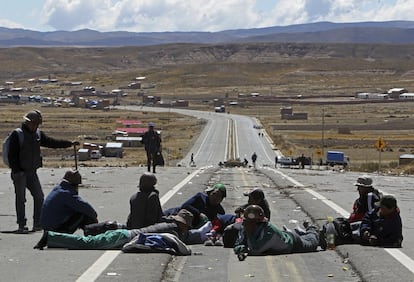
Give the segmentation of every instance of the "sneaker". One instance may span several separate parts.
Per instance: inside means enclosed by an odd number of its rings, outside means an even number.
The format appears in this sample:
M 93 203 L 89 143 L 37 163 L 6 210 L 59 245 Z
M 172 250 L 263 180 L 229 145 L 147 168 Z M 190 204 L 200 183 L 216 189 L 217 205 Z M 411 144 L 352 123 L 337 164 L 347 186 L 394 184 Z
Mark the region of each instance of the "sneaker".
M 204 242 L 204 246 L 214 246 L 214 244 L 212 240 L 210 239 L 209 239 Z
M 28 234 L 29 232 L 29 231 L 28 227 L 24 226 L 19 226 L 19 227 L 16 231 L 17 234 Z
M 327 243 L 325 233 L 323 230 L 320 230 L 319 233 L 319 246 L 320 246 L 322 250 L 326 250 L 327 248 Z
M 220 239 L 216 239 L 215 243 L 214 241 L 214 246 L 224 246 L 222 239 L 223 238 L 218 238 Z

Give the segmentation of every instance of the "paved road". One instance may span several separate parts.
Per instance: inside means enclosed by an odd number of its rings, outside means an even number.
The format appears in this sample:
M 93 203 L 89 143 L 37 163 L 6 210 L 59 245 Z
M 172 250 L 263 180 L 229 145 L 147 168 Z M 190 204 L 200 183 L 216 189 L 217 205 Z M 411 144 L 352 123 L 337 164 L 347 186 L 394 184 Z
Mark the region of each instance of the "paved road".
M 239 262 L 230 249 L 197 245 L 191 247 L 194 255 L 186 257 L 173 257 L 163 254 L 123 254 L 116 251 L 32 250 L 33 246 L 41 236 L 40 232 L 27 235 L 0 234 L 0 269 L 3 281 L 104 281 L 108 280 L 131 281 L 200 281 L 204 280 L 227 281 L 395 281 L 414 281 L 412 261 L 413 255 L 412 242 L 412 211 L 410 205 L 414 180 L 409 177 L 393 177 L 373 176 L 376 186 L 388 193 L 393 193 L 399 198 L 404 222 L 404 248 L 396 251 L 357 246 L 340 246 L 333 251 L 277 256 L 249 257 L 243 262 Z M 246 201 L 241 192 L 254 186 L 263 188 L 271 205 L 272 221 L 279 226 L 285 224 L 293 228 L 295 224 L 309 218 L 319 224 L 329 215 L 342 215 L 350 209 L 357 194 L 353 184 L 358 174 L 352 173 L 337 173 L 326 171 L 273 169 L 274 150 L 265 137 L 259 137 L 253 126 L 257 121 L 247 117 L 224 114 L 183 111 L 182 112 L 210 120 L 191 151 L 195 153 L 196 167 L 187 167 L 189 155 L 183 159 L 181 167 L 171 167 L 158 170 L 158 184 L 163 206 L 167 208 L 178 205 L 195 193 L 216 182 L 226 183 L 229 192 L 224 204 L 229 212 Z M 112 219 L 125 222 L 128 211 L 128 198 L 135 192 L 139 176 L 144 172 L 144 168 L 80 168 L 85 180 L 80 193 L 96 207 L 101 220 Z M 13 204 L 14 194 L 8 171 L 0 169 L 0 230 L 4 231 L 16 229 Z M 253 149 L 258 155 L 258 169 L 248 168 L 218 168 L 217 163 L 224 160 L 230 150 L 227 146 L 227 134 L 232 124 L 236 126 L 237 137 L 235 154 L 250 156 Z M 63 175 L 64 169 L 41 169 L 39 173 L 46 195 Z M 32 199 L 28 194 L 27 213 L 29 219 L 32 214 Z

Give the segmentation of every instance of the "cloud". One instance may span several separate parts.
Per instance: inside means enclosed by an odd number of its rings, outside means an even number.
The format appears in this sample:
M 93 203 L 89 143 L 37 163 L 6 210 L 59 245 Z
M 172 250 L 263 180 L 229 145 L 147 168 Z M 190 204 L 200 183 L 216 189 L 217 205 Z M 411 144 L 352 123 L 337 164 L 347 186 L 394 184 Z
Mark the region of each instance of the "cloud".
M 263 0 L 142 0 L 46 0 L 42 13 L 46 25 L 59 30 L 73 30 L 87 28 L 103 31 L 120 30 L 138 32 L 171 31 L 217 31 L 231 29 L 261 27 L 296 24 L 321 21 L 344 22 L 404 19 L 411 20 L 410 11 L 414 11 L 414 1 L 408 0 L 390 0 L 386 1 L 374 0 Z
M 15 21 L 11 21 L 7 19 L 0 19 L 0 25 L 1 27 L 14 28 L 24 28 L 24 26 L 22 24 L 14 22 Z

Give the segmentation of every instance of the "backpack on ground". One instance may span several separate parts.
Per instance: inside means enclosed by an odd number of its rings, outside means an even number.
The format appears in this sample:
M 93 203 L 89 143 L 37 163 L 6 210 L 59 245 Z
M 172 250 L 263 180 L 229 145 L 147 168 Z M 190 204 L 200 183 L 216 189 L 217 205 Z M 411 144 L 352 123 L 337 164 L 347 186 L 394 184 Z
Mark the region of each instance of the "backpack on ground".
M 323 225 L 322 227 L 322 231 L 326 234 L 328 230 L 335 230 L 334 234 L 335 236 L 335 244 L 337 245 L 348 244 L 353 242 L 353 231 L 349 222 L 347 218 L 339 217 L 335 218 L 334 218 L 332 222 L 328 222 Z
M 22 146 L 24 139 L 24 134 L 22 129 L 21 128 L 17 128 L 8 134 L 8 135 L 4 140 L 2 146 L 2 153 L 3 163 L 9 167 L 10 167 L 8 158 L 10 143 L 11 136 L 14 131 L 16 131 L 17 132 L 20 145 L 21 146 Z

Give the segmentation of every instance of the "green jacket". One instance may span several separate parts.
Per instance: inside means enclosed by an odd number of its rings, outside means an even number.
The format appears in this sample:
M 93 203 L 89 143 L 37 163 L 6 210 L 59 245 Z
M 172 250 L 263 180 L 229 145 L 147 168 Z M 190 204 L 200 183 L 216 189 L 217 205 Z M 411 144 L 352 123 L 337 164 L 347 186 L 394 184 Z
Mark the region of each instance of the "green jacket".
M 289 233 L 278 229 L 276 226 L 269 222 L 265 222 L 258 225 L 256 229 L 250 238 L 247 238 L 244 228 L 240 230 L 238 238 L 235 244 L 234 251 L 237 254 L 241 253 L 246 252 L 250 255 L 284 254 L 292 252 L 294 240 L 292 235 Z

